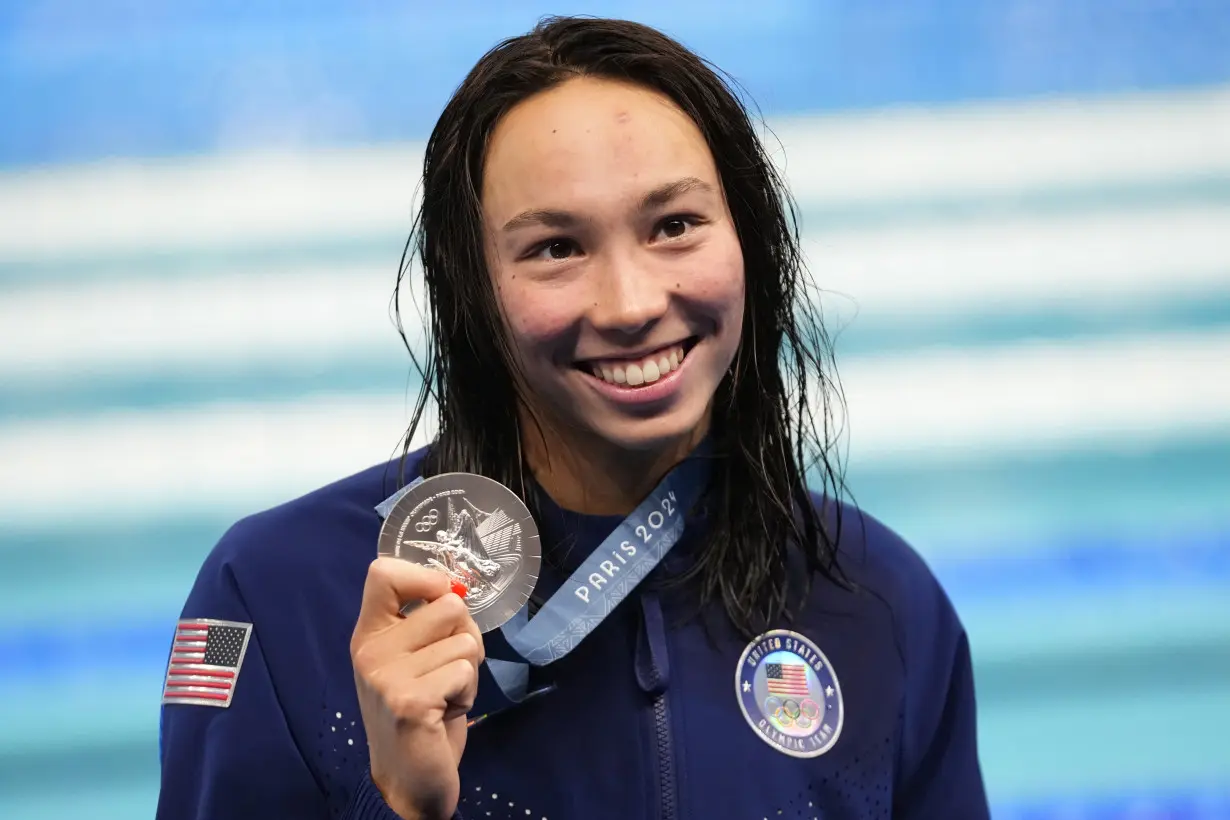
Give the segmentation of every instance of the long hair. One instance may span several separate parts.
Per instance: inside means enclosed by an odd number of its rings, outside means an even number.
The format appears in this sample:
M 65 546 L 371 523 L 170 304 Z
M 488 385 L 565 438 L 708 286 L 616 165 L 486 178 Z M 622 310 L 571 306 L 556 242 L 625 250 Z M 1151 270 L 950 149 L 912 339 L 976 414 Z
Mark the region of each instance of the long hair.
M 403 462 L 431 398 L 438 408 L 438 430 L 421 469 L 426 476 L 454 470 L 479 473 L 505 484 L 533 506 L 520 444 L 515 365 L 484 256 L 481 192 L 487 141 L 502 116 L 524 99 L 578 76 L 614 79 L 652 89 L 672 100 L 698 126 L 714 158 L 745 259 L 745 302 L 741 340 L 731 368 L 714 395 L 711 434 L 717 456 L 703 502 L 708 523 L 704 548 L 680 582 L 697 580 L 701 605 L 719 598 L 736 629 L 750 637 L 793 611 L 786 569 L 788 544 L 802 548 L 809 571 L 842 582 L 836 559 L 841 504 L 818 512 L 805 484 L 810 472 L 823 498 L 834 500 L 843 493 L 834 426 L 840 395 L 832 368 L 832 349 L 809 293 L 798 237 L 797 208 L 760 142 L 746 108 L 718 71 L 682 45 L 650 27 L 626 21 L 555 17 L 542 20 L 530 33 L 501 42 L 480 59 L 447 103 L 426 145 L 420 207 L 402 257 L 394 299 L 398 330 L 423 380 L 404 445 Z M 422 362 L 407 339 L 398 303 L 415 255 L 421 263 L 427 298 L 427 354 Z

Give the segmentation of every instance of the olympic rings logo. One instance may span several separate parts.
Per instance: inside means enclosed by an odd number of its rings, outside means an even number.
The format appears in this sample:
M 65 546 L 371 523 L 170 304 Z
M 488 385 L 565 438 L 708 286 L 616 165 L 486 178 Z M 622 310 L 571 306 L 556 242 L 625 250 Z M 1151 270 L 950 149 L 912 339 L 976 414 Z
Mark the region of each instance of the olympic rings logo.
M 433 508 L 425 515 L 420 518 L 415 524 L 416 532 L 424 533 L 430 530 L 439 520 L 439 511 Z

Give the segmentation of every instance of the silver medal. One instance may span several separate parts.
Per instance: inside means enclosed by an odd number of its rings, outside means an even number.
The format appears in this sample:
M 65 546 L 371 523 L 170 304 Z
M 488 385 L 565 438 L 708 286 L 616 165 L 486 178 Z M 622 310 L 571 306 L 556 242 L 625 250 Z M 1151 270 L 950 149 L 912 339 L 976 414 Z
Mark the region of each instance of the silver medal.
M 378 547 L 379 555 L 397 557 L 446 573 L 451 579 L 466 585 L 466 603 L 480 630 L 485 633 L 500 627 L 525 605 L 536 584 L 541 562 L 541 549 L 537 527 L 524 503 L 510 490 L 498 482 L 473 473 L 446 473 L 424 480 L 401 497 L 388 513 L 380 532 Z

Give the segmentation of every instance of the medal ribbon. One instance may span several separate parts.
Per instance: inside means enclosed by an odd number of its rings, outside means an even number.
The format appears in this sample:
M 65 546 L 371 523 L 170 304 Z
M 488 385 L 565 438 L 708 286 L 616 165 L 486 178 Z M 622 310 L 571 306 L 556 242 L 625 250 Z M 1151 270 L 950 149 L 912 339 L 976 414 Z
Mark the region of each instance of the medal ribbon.
M 525 607 L 500 628 L 506 641 L 529 664 L 542 667 L 567 655 L 605 619 L 661 561 L 684 533 L 685 517 L 698 498 L 708 471 L 708 459 L 701 448 L 671 470 L 647 497 L 599 545 L 531 619 Z M 486 664 L 505 696 L 517 703 L 525 697 L 529 669 L 527 664 L 489 659 Z M 375 508 L 383 519 L 399 499 L 422 479 L 417 479 Z

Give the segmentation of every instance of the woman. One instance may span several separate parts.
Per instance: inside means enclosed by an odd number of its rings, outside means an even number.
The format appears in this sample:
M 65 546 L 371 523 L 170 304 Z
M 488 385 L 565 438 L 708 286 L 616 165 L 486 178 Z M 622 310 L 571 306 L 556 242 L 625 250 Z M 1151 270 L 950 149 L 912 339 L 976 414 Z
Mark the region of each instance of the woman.
M 972 677 L 966 636 L 948 600 L 919 557 L 886 527 L 839 502 L 840 482 L 812 419 L 830 419 L 824 339 L 803 294 L 803 272 L 789 201 L 739 102 L 711 69 L 685 48 L 649 28 L 616 20 L 552 19 L 484 55 L 448 103 L 427 145 L 417 246 L 427 286 L 432 341 L 411 436 L 431 395 L 439 404 L 439 433 L 431 445 L 236 524 L 205 562 L 177 630 L 163 706 L 161 817 L 531 818 L 982 818 L 988 815 L 976 752 Z M 458 587 L 442 572 L 375 553 L 383 522 L 406 479 L 460 472 L 492 478 L 526 501 L 540 532 L 543 554 L 529 622 L 576 597 L 606 608 L 565 651 L 527 668 L 513 629 L 480 631 Z M 658 500 L 683 533 L 641 583 L 613 583 L 620 549 L 587 576 L 584 568 L 615 543 L 647 553 L 650 533 L 636 517 Z M 803 481 L 814 464 L 827 492 L 812 496 Z M 417 528 L 448 535 L 434 515 Z M 618 541 L 618 533 L 640 529 L 645 542 Z

